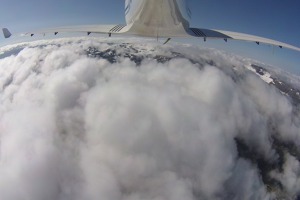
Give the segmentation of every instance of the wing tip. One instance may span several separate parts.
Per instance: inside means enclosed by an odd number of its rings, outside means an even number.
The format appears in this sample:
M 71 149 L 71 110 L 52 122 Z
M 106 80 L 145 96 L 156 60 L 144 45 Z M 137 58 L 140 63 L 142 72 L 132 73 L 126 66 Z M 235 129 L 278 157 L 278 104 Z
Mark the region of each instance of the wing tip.
M 7 28 L 2 28 L 2 33 L 3 31 L 4 38 L 8 38 L 11 37 L 12 34 L 11 33 Z

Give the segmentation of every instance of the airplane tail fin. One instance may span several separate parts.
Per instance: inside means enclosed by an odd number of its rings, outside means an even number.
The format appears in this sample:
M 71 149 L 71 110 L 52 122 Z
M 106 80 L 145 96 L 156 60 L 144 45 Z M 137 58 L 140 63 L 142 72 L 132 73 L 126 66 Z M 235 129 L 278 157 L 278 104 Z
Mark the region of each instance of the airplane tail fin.
M 9 38 L 12 34 L 10 32 L 7 28 L 3 28 L 3 30 L 2 28 L 3 34 L 5 38 Z

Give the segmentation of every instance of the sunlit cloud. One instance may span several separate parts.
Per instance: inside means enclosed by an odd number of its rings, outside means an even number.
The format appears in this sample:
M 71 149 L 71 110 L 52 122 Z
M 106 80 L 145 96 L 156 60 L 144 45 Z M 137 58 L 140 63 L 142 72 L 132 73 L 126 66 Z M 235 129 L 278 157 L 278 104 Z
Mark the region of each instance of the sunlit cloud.
M 271 199 L 279 193 L 269 189 L 257 163 L 238 147 L 244 145 L 258 157 L 267 162 L 276 164 L 280 157 L 278 150 L 274 146 L 274 136 L 281 141 L 299 145 L 300 141 L 299 133 L 300 127 L 299 112 L 286 96 L 282 95 L 275 87 L 266 83 L 245 67 L 251 60 L 214 50 L 175 44 L 164 46 L 155 43 L 111 44 L 91 39 L 62 39 L 24 44 L 20 52 L 0 60 L 0 125 L 1 147 L 0 176 L 0 199 L 7 200 L 30 199 L 34 200 L 47 199 L 115 199 L 133 200 L 142 199 L 185 200 L 208 199 Z M 291 197 L 299 194 L 299 161 L 287 152 L 282 172 L 271 169 L 267 175 L 281 182 L 284 192 Z M 86 51 L 90 46 L 100 51 L 113 50 L 118 53 L 115 63 L 103 58 L 88 56 Z M 143 57 L 139 65 L 130 58 L 131 53 Z M 171 58 L 161 61 L 156 56 Z M 4 50 L 12 49 L 17 46 L 11 46 Z

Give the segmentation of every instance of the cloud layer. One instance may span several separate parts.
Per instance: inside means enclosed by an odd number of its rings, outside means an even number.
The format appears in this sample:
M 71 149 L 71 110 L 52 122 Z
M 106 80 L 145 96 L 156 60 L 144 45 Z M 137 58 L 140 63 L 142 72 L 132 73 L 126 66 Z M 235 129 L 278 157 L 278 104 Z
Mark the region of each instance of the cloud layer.
M 48 41 L 32 43 L 15 55 L 0 60 L 0 126 L 1 148 L 0 175 L 0 200 L 19 200 L 23 199 L 40 200 L 74 200 L 85 199 L 142 200 L 251 199 L 272 199 L 279 193 L 266 188 L 258 166 L 249 159 L 241 157 L 236 144 L 237 138 L 244 142 L 253 152 L 268 161 L 277 163 L 279 156 L 273 144 L 273 137 L 296 145 L 300 144 L 300 124 L 299 111 L 276 88 L 266 84 L 251 72 L 243 67 L 251 61 L 246 59 L 213 50 L 181 45 L 162 46 L 150 43 L 126 45 L 101 43 L 96 40 L 65 39 L 57 41 Z M 284 194 L 295 198 L 299 193 L 300 168 L 298 159 L 287 153 L 284 171 L 272 171 L 270 176 L 282 182 Z M 88 57 L 85 50 L 89 47 L 94 47 L 101 51 L 112 49 L 119 54 L 115 63 L 111 63 L 104 59 Z M 128 52 L 140 55 L 153 54 L 149 57 L 145 56 L 140 66 L 125 56 Z M 170 56 L 175 52 L 185 55 L 160 63 L 153 55 Z

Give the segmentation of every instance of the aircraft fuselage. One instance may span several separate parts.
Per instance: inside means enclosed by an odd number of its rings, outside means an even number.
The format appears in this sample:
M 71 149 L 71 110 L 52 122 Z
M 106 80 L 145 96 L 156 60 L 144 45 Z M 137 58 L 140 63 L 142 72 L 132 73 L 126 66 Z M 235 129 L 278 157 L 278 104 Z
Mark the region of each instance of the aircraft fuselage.
M 131 30 L 134 32 L 144 36 L 157 37 L 167 37 L 170 35 L 174 36 L 174 33 L 181 34 L 185 34 L 189 27 L 191 16 L 191 12 L 186 1 L 187 0 L 126 0 L 125 5 L 125 17 L 127 25 L 131 26 Z

